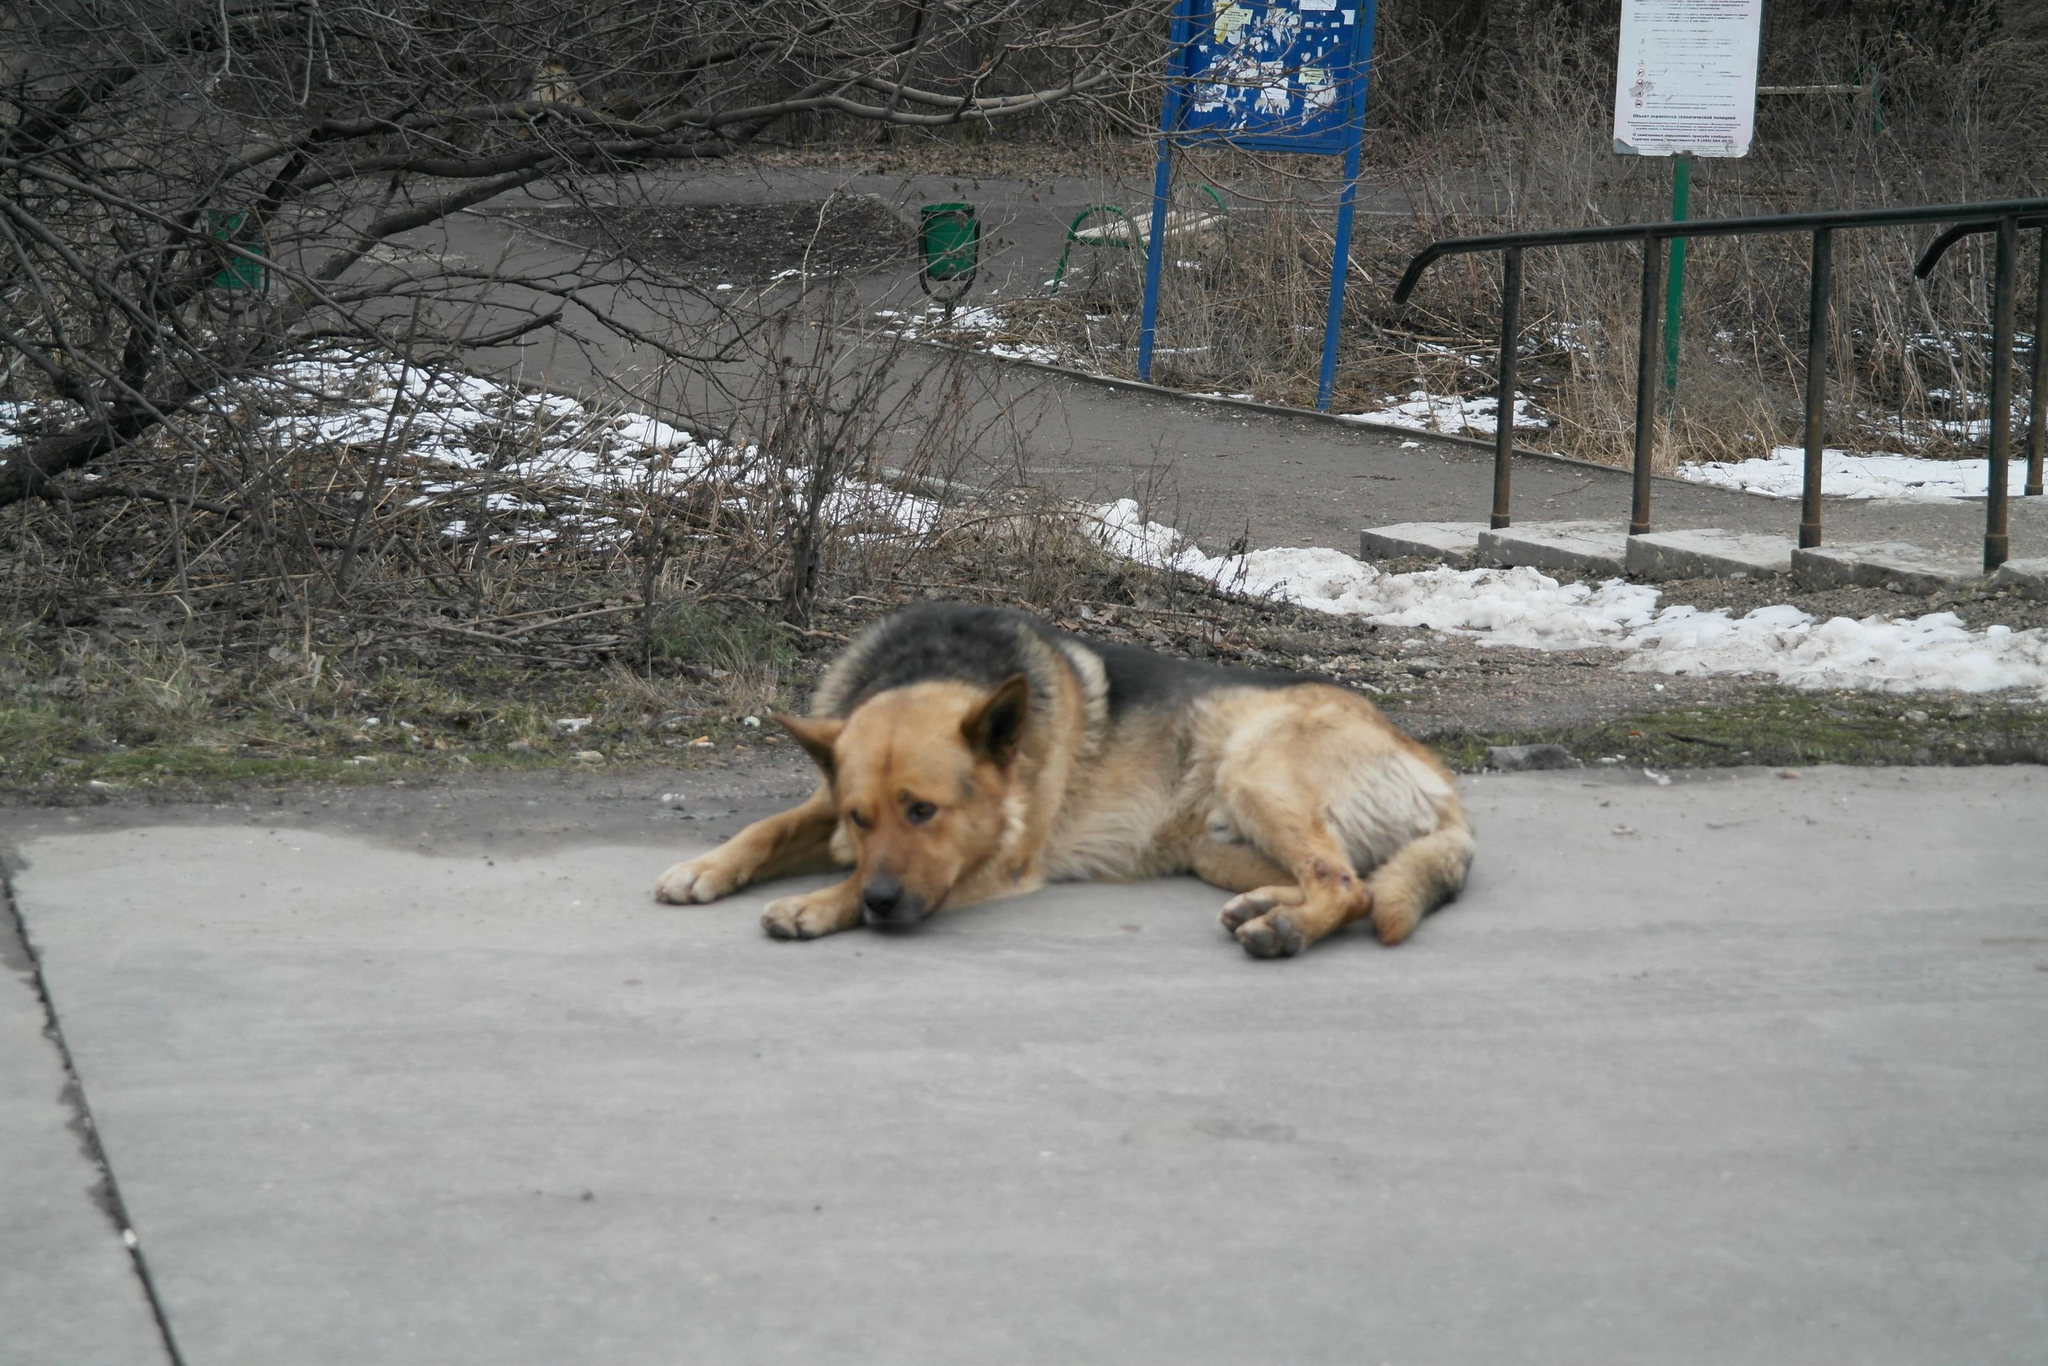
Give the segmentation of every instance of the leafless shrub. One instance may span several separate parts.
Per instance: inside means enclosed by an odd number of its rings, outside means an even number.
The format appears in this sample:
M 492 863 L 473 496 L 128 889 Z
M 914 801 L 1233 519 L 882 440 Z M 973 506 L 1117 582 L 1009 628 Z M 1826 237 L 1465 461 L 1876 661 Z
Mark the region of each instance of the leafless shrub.
M 0 75 L 0 339 L 10 350 L 5 399 L 64 399 L 66 416 L 0 456 L 0 507 L 34 495 L 183 412 L 205 409 L 221 387 L 311 345 L 347 341 L 425 362 L 497 351 L 544 331 L 584 345 L 628 343 L 664 363 L 703 369 L 733 358 L 753 320 L 616 252 L 532 256 L 495 241 L 463 247 L 462 211 L 529 190 L 588 205 L 635 193 L 642 170 L 722 160 L 814 115 L 911 129 L 987 123 L 1141 84 L 1151 64 L 1124 51 L 1152 8 L 1094 1 L 973 0 L 942 6 L 879 0 L 642 0 L 600 5 L 511 0 L 216 4 L 190 0 L 131 0 L 105 7 L 40 0 L 8 10 Z
M 207 408 L 175 415 L 48 497 L 17 503 L 0 522 L 0 600 L 10 618 L 83 625 L 140 613 L 151 637 L 252 659 L 279 643 L 349 668 L 458 658 L 540 669 L 606 662 L 714 682 L 735 668 L 696 659 L 718 615 L 807 631 L 820 594 L 892 593 L 925 580 L 963 519 L 1011 493 L 1028 434 L 980 389 L 993 378 L 958 360 L 855 334 L 846 290 L 795 285 L 761 333 L 780 347 L 751 390 L 737 391 L 725 433 L 687 433 L 613 402 L 575 401 L 385 354 L 328 350 L 214 391 Z

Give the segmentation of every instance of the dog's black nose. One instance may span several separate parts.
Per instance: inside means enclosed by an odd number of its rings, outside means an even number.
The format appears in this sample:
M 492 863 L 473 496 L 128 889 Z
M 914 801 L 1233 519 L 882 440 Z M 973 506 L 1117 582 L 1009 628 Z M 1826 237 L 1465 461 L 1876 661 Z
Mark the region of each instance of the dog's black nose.
M 862 905 L 865 917 L 872 921 L 894 919 L 904 900 L 904 887 L 897 878 L 884 876 L 869 880 L 862 888 Z

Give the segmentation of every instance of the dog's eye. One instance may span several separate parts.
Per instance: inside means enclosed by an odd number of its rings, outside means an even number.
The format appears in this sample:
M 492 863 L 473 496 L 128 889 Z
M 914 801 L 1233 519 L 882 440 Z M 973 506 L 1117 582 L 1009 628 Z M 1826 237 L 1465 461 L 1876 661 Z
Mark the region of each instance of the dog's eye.
M 912 825 L 925 823 L 935 815 L 937 810 L 935 805 L 926 801 L 916 801 L 909 804 L 905 811 L 906 818 Z
M 857 811 L 849 811 L 846 818 L 858 829 L 865 830 L 869 827 L 867 819 Z

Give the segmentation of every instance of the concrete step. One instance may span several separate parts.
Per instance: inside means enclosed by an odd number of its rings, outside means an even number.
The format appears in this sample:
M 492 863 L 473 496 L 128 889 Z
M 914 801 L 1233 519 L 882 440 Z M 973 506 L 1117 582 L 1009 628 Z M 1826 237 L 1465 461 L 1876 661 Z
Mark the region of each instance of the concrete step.
M 1476 554 L 1480 563 L 1503 567 L 1523 566 L 1572 572 L 1625 574 L 1628 538 L 1624 530 L 1608 522 L 1584 521 L 1578 522 L 1538 523 L 1480 532 Z
M 1701 529 L 1645 533 L 1627 538 L 1626 570 L 1632 576 L 1654 581 L 1714 577 L 1770 577 L 1789 573 L 1795 544 L 1793 538 L 1710 529 Z
M 1895 542 L 1859 543 L 1796 549 L 1792 556 L 1792 576 L 1804 588 L 1824 588 L 1845 586 L 1898 587 L 1901 591 L 1918 594 L 1934 592 L 1982 578 L 1981 561 L 1968 557 L 1937 554 L 1917 545 Z
M 1478 536 L 1487 529 L 1485 522 L 1411 522 L 1367 529 L 1361 532 L 1361 559 L 1415 557 L 1433 558 L 1460 567 L 1472 564 L 1476 554 Z
M 1992 577 L 1992 584 L 1996 587 L 2010 589 L 2026 597 L 2048 601 L 2048 558 L 2008 560 Z
M 1498 530 L 1466 522 L 1412 522 L 1367 529 L 1360 534 L 1362 559 L 1428 557 L 1454 566 L 1529 567 L 1549 571 L 1620 575 L 1652 581 L 1715 577 L 1774 577 L 1790 574 L 1801 587 L 1892 586 L 1909 593 L 1931 593 L 1982 579 L 1976 558 L 1900 542 L 1853 543 L 1797 550 L 1792 538 L 1711 528 L 1654 532 L 1631 537 L 1615 523 L 1591 520 L 1524 524 Z M 2048 601 L 2048 558 L 2009 561 L 1992 582 L 2025 595 Z

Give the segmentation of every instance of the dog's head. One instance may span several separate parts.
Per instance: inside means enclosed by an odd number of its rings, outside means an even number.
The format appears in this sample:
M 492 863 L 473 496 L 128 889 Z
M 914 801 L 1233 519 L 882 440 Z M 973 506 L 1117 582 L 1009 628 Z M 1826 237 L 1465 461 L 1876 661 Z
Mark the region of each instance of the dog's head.
M 817 761 L 833 789 L 844 837 L 851 846 L 860 882 L 864 920 L 871 926 L 907 926 L 941 909 L 959 882 L 982 867 L 1002 846 L 1017 755 L 1030 705 L 1027 677 L 1018 673 L 992 690 L 954 681 L 926 681 L 882 692 L 858 705 L 846 719 L 774 717 Z

